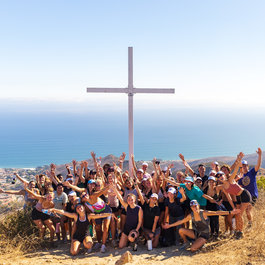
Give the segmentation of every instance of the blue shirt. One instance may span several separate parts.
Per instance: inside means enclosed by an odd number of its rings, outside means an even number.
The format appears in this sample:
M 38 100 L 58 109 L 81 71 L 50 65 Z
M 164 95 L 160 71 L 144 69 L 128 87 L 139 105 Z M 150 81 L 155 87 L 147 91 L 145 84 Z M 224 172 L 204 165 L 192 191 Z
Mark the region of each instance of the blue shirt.
M 187 189 L 186 185 L 182 183 L 181 185 L 180 183 L 180 187 L 183 187 L 185 190 L 185 192 L 187 196 L 190 200 L 197 200 L 197 202 L 198 202 L 200 206 L 206 206 L 207 202 L 207 200 L 203 197 L 201 197 L 205 194 L 199 189 L 199 187 L 195 185 L 192 186 L 194 187 L 190 190 Z
M 250 192 L 251 196 L 256 196 L 254 197 L 258 198 L 258 191 L 256 179 L 257 171 L 256 173 L 255 168 L 253 168 L 250 170 L 245 174 L 243 176 L 240 180 L 239 178 L 238 184 L 240 185 L 244 188 Z

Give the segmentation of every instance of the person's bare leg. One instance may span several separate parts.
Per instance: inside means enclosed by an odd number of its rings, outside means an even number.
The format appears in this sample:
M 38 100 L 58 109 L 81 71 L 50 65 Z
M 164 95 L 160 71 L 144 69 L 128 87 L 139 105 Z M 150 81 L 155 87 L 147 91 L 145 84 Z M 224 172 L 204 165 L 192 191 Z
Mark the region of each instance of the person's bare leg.
M 128 238 L 128 236 L 123 233 L 122 233 L 119 243 L 119 248 L 121 249 L 127 246 Z
M 184 243 L 186 243 L 188 241 L 187 238 L 188 237 L 192 239 L 195 239 L 195 235 L 193 230 L 184 228 L 180 228 L 179 230 L 179 234 L 182 239 L 183 239 Z
M 38 228 L 39 230 L 39 235 L 42 240 L 44 238 L 45 228 L 45 227 L 42 221 L 40 220 L 33 220 L 33 221 Z
M 45 226 L 46 224 L 47 226 L 50 231 L 50 241 L 53 242 L 54 237 L 55 229 L 53 225 L 53 222 L 49 219 L 47 220 L 44 221 Z
M 207 240 L 201 237 L 199 237 L 199 238 L 195 240 L 195 241 L 191 246 L 191 251 L 194 252 L 201 248 L 207 241 Z
M 79 253 L 81 243 L 77 240 L 73 240 L 71 244 L 70 251 L 71 255 L 75 256 L 76 255 Z

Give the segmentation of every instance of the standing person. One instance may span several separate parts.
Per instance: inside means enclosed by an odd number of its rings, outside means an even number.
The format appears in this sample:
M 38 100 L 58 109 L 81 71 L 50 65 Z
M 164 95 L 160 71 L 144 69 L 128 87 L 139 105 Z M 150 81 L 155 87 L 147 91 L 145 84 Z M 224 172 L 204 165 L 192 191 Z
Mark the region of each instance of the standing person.
M 66 209 L 66 205 L 68 201 L 68 198 L 65 192 L 64 193 L 64 188 L 62 183 L 58 183 L 60 184 L 57 184 L 56 190 L 54 193 L 54 197 L 53 201 L 54 203 L 54 207 L 57 209 L 64 210 Z M 61 227 L 62 239 L 65 244 L 67 241 L 66 236 L 66 232 L 64 222 L 65 218 L 62 218 L 62 216 L 56 216 L 58 217 L 52 216 L 51 218 L 56 229 L 56 233 L 58 241 L 60 241 L 60 228 L 58 227 Z
M 227 211 L 209 211 L 201 210 L 199 204 L 196 200 L 191 200 L 190 205 L 192 212 L 188 216 L 181 220 L 171 224 L 164 224 L 162 228 L 167 229 L 171 227 L 178 226 L 188 221 L 192 220 L 192 229 L 180 228 L 179 233 L 185 244 L 181 247 L 182 251 L 190 246 L 190 244 L 188 240 L 187 237 L 195 240 L 191 246 L 191 251 L 194 252 L 196 251 L 204 245 L 210 237 L 209 220 L 208 216 L 223 215 L 227 215 L 231 212 Z M 235 214 L 240 212 L 239 208 L 232 211 Z
M 182 204 L 186 199 L 186 197 L 184 189 L 182 187 L 178 189 L 179 194 L 180 192 L 181 198 L 177 196 L 177 192 L 175 188 L 172 187 L 168 189 L 168 196 L 165 200 L 165 219 L 164 223 L 168 223 L 171 224 L 183 219 L 185 214 L 183 209 Z M 174 244 L 179 243 L 179 232 L 180 226 L 172 228 L 170 230 L 166 232 L 165 236 L 168 242 L 169 243 Z
M 33 192 L 26 187 L 25 186 L 25 190 L 34 198 L 38 200 L 38 202 L 34 208 L 33 207 L 32 215 L 32 219 L 34 223 L 35 223 L 39 230 L 40 236 L 43 240 L 45 231 L 45 225 L 47 226 L 50 231 L 50 238 L 51 246 L 54 246 L 54 241 L 53 243 L 54 238 L 55 228 L 54 228 L 52 220 L 50 219 L 50 215 L 46 214 L 47 210 L 54 207 L 53 198 L 54 198 L 54 194 L 50 192 L 45 195 L 38 195 Z
M 247 217 L 249 223 L 248 226 L 251 227 L 252 223 L 253 216 L 252 215 L 252 206 L 253 205 L 254 206 L 258 197 L 258 193 L 256 177 L 257 173 L 260 168 L 262 159 L 262 151 L 260 147 L 256 152 L 257 152 L 258 156 L 257 164 L 254 168 L 250 169 L 249 168 L 248 162 L 245 160 L 242 161 L 242 165 L 243 177 L 239 179 L 238 184 L 244 188 L 249 191 L 252 197 L 252 204 L 251 206 L 251 204 L 247 207 L 246 211 Z
M 142 206 L 143 214 L 143 230 L 146 240 L 152 240 L 152 247 L 155 248 L 158 246 L 160 233 L 161 233 L 161 230 L 158 224 L 159 219 L 160 215 L 160 210 L 158 206 L 158 195 L 155 193 L 153 193 L 148 201 L 145 201 L 145 200 L 138 186 L 137 181 L 135 184 L 138 195 Z
M 111 186 L 112 189 L 116 194 L 119 200 L 123 206 L 126 212 L 127 217 L 126 220 L 121 236 L 119 243 L 119 248 L 122 248 L 126 247 L 128 240 L 134 244 L 133 250 L 136 251 L 137 249 L 137 239 L 139 235 L 139 231 L 142 225 L 143 219 L 143 212 L 140 206 L 136 204 L 136 196 L 130 192 L 127 196 L 127 202 L 125 202 L 121 195 L 114 185 Z
M 208 178 L 207 185 L 203 191 L 203 192 L 216 200 L 218 199 L 218 195 L 216 189 L 216 178 L 212 176 L 211 176 Z M 219 216 L 209 216 L 210 222 L 211 233 L 211 237 L 216 240 L 217 238 L 218 240 L 219 232 Z M 209 201 L 207 201 L 206 210 L 215 211 L 217 211 L 219 207 L 218 206 L 218 205 Z
M 78 254 L 80 249 L 81 244 L 83 243 L 85 248 L 88 250 L 88 254 L 89 252 L 90 254 L 93 243 L 91 236 L 89 234 L 89 228 L 90 220 L 93 219 L 103 218 L 111 216 L 111 213 L 105 213 L 97 215 L 93 214 L 86 214 L 85 207 L 81 204 L 80 203 L 75 206 L 76 213 L 72 213 L 57 209 L 53 208 L 54 209 L 50 209 L 50 212 L 60 214 L 68 217 L 69 218 L 73 218 L 75 223 L 74 225 L 73 232 L 73 237 L 71 242 L 70 253 L 74 256 Z
M 0 193 L 2 193 L 14 195 L 23 195 L 24 197 L 25 203 L 23 208 L 25 209 L 23 210 L 32 210 L 32 208 L 36 205 L 37 201 L 36 198 L 29 194 L 25 189 L 19 190 L 6 190 L 0 189 Z M 35 194 L 39 195 L 39 190 L 34 186 L 36 185 L 34 181 L 30 181 L 28 184 L 28 189 L 35 193 Z
M 235 180 L 236 175 L 238 170 L 241 163 L 241 159 L 243 158 L 244 154 L 240 152 L 234 164 L 235 164 L 235 168 L 231 176 L 230 176 L 228 180 L 225 175 L 221 175 L 218 180 L 223 184 L 217 186 L 217 190 L 219 189 L 229 194 L 235 195 L 237 200 L 236 204 L 236 208 L 241 210 L 240 213 L 235 216 L 236 220 L 236 231 L 235 235 L 236 239 L 239 239 L 243 237 L 243 231 L 244 223 L 243 216 L 242 216 L 244 212 L 249 205 L 251 201 L 251 196 L 249 192 L 241 187 Z M 228 199 L 231 204 L 232 208 L 234 204 L 229 196 L 228 195 Z

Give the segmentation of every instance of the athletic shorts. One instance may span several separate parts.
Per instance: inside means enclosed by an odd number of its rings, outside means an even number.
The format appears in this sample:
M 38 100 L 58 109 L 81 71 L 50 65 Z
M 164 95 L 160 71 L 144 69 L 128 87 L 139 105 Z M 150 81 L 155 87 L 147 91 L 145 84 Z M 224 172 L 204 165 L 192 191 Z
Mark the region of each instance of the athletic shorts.
M 153 231 L 151 229 L 143 228 L 143 232 L 147 235 Z M 161 228 L 159 227 L 157 228 L 156 229 L 154 235 L 155 236 L 159 235 L 161 231 Z
M 222 203 L 226 209 L 227 211 L 231 211 L 234 209 L 232 207 L 228 201 L 223 201 Z M 235 204 L 237 202 L 233 202 L 235 206 Z
M 195 230 L 193 230 L 194 233 L 196 238 L 201 238 L 199 237 L 206 239 L 207 241 L 210 237 L 210 233 L 201 233 Z
M 112 213 L 115 213 L 119 211 L 119 207 L 111 207 Z
M 90 235 L 84 234 L 85 235 L 77 234 L 75 233 L 73 236 L 73 240 L 76 240 L 80 242 L 81 243 L 83 243 L 84 239 L 88 236 Z
M 35 208 L 33 208 L 31 216 L 32 216 L 32 220 L 40 220 L 45 221 L 51 218 L 50 217 L 50 216 L 44 213 L 39 211 Z
M 257 197 L 256 196 L 252 196 L 252 202 L 251 203 L 253 207 L 256 203 L 257 199 Z
M 237 204 L 246 203 L 251 203 L 252 200 L 251 197 L 250 193 L 245 189 L 244 189 L 242 193 L 238 196 L 236 196 L 237 202 Z

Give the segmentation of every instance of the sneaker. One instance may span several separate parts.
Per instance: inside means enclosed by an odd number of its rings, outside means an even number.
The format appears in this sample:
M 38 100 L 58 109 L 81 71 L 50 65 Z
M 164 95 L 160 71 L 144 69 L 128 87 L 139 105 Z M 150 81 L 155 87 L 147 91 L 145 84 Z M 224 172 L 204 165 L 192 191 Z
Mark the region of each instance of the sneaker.
M 182 245 L 179 249 L 180 250 L 185 250 L 190 246 L 190 242 L 188 241 Z
M 93 248 L 92 246 L 93 251 L 96 251 L 100 249 L 101 245 L 101 244 L 97 242 L 98 243 L 94 244 Z
M 112 247 L 115 248 L 119 245 L 118 244 L 116 240 L 114 238 L 111 243 Z
M 101 253 L 105 253 L 106 252 L 106 248 L 105 244 L 102 244 L 101 247 L 100 251 Z
M 137 251 L 138 247 L 138 245 L 139 244 L 135 243 L 134 242 L 133 251 Z
M 238 240 L 243 238 L 243 232 L 239 231 L 238 230 L 235 234 L 235 239 Z

